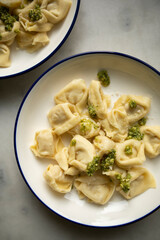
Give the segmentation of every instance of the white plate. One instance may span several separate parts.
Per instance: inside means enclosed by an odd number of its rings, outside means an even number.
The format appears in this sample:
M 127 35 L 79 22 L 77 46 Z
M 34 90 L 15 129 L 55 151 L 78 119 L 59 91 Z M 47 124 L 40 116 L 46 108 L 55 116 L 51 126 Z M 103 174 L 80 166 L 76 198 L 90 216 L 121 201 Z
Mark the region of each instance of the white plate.
M 111 83 L 109 87 L 103 89 L 105 93 L 111 94 L 114 100 L 121 94 L 132 94 L 148 96 L 152 98 L 151 110 L 149 114 L 148 125 L 160 125 L 160 110 L 158 112 L 160 100 L 160 73 L 145 63 L 130 56 L 118 53 L 104 52 L 91 52 L 71 57 L 58 63 L 48 70 L 35 82 L 26 95 L 19 109 L 15 125 L 14 141 L 16 158 L 21 172 L 24 179 L 36 197 L 50 209 L 56 213 L 72 221 L 85 225 L 103 227 L 108 227 L 122 225 L 133 222 L 147 215 L 159 207 L 160 199 L 160 176 L 159 172 L 160 166 L 160 157 L 152 160 L 147 159 L 144 165 L 154 174 L 157 182 L 157 189 L 150 189 L 144 193 L 128 201 L 115 194 L 109 202 L 104 206 L 99 206 L 89 203 L 85 200 L 79 200 L 77 193 L 74 190 L 65 196 L 57 194 L 50 190 L 42 176 L 44 170 L 48 165 L 50 161 L 36 159 L 33 155 L 29 148 L 33 141 L 35 132 L 49 127 L 46 115 L 53 105 L 53 96 L 63 87 L 72 80 L 78 78 L 83 78 L 89 84 L 92 79 L 96 79 L 97 71 L 102 68 L 107 68 L 111 79 Z
M 77 17 L 79 9 L 80 4 L 80 0 L 72 0 L 72 5 L 68 14 L 66 18 L 60 23 L 55 26 L 53 30 L 52 30 L 48 33 L 50 41 L 48 45 L 34 53 L 29 53 L 25 50 L 17 49 L 17 46 L 15 42 L 11 48 L 11 66 L 8 68 L 0 68 L 0 78 L 8 77 L 18 75 L 30 70 L 40 65 L 41 64 L 54 54 L 62 45 L 65 41 L 69 35 L 73 27 Z

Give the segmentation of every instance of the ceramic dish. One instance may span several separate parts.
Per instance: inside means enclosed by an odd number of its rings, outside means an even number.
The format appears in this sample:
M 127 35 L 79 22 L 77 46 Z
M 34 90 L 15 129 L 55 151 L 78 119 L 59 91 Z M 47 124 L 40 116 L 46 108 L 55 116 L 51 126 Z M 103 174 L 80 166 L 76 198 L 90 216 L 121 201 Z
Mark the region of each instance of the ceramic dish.
M 160 112 L 158 111 L 160 99 L 160 73 L 147 64 L 137 59 L 130 56 L 118 53 L 106 52 L 91 52 L 73 56 L 58 63 L 45 72 L 32 86 L 23 100 L 18 112 L 15 125 L 14 140 L 15 153 L 18 165 L 22 175 L 28 186 L 38 199 L 45 205 L 54 212 L 65 218 L 78 223 L 90 226 L 101 227 L 110 227 L 124 225 L 138 220 L 149 214 L 159 208 L 160 198 L 160 176 L 159 172 L 160 166 L 160 156 L 155 159 L 146 161 L 144 165 L 152 172 L 156 179 L 157 185 L 157 189 L 150 189 L 144 193 L 128 201 L 120 196 L 115 194 L 105 206 L 99 206 L 89 203 L 85 200 L 79 200 L 78 195 L 74 190 L 64 196 L 51 191 L 47 185 L 42 175 L 44 171 L 50 162 L 49 160 L 44 160 L 36 159 L 29 148 L 33 142 L 35 131 L 49 127 L 46 115 L 53 105 L 53 96 L 63 87 L 72 80 L 78 78 L 82 78 L 89 84 L 91 80 L 96 79 L 98 69 L 103 68 L 108 69 L 109 74 L 111 79 L 111 83 L 109 87 L 103 89 L 105 93 L 111 94 L 115 99 L 121 94 L 132 94 L 150 96 L 152 100 L 151 109 L 147 125 L 160 125 Z
M 0 68 L 0 78 L 9 77 L 21 74 L 25 72 L 29 71 L 43 63 L 57 51 L 65 41 L 69 35 L 75 23 L 78 13 L 80 4 L 80 0 L 72 0 L 72 5 L 67 17 L 52 30 L 48 33 L 50 41 L 48 45 L 32 54 L 24 50 L 18 49 L 17 50 L 16 43 L 14 43 L 11 47 L 11 66 L 8 68 Z

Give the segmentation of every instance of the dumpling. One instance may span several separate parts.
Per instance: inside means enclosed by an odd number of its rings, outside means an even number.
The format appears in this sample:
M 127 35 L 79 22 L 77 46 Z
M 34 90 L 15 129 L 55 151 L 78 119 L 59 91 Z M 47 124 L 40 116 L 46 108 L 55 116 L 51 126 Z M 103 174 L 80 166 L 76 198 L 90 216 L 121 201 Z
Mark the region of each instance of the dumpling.
M 143 141 L 145 145 L 145 151 L 146 155 L 150 158 L 154 158 L 160 154 L 160 126 L 143 126 L 142 128 L 141 126 L 141 131 L 144 135 Z
M 60 135 L 66 132 L 75 126 L 80 122 L 80 117 L 76 110 L 75 106 L 71 104 L 67 103 L 63 103 L 65 104 L 59 104 L 53 107 L 48 114 L 48 119 L 51 126 L 54 130 L 54 134 L 55 133 L 59 135 Z
M 62 170 L 67 171 L 68 169 L 68 149 L 69 148 L 65 147 L 60 151 L 56 153 L 58 154 L 56 154 L 54 159 L 56 160 Z
M 99 122 L 96 123 L 95 121 L 90 118 L 86 117 L 82 118 L 81 118 L 80 122 L 73 128 L 70 130 L 69 131 L 70 134 L 73 135 L 73 136 L 79 134 L 77 135 L 82 135 L 84 137 L 88 139 L 93 137 L 97 135 L 98 135 L 98 134 L 100 130 L 100 126 Z
M 18 7 L 21 3 L 21 0 L 0 0 L 0 5 L 10 8 L 14 8 Z
M 128 140 L 122 143 L 118 143 L 116 146 L 116 164 L 120 167 L 125 168 L 129 168 L 133 166 L 134 165 L 142 165 L 145 160 L 144 148 L 144 144 L 142 141 L 138 141 L 133 139 L 129 140 Z
M 48 2 L 47 8 L 42 10 L 43 14 L 45 15 L 49 22 L 52 22 L 50 23 L 55 24 L 59 22 L 65 18 L 68 13 L 69 10 L 72 4 L 72 1 L 70 0 L 57 0 L 55 1 L 49 1 L 49 4 Z
M 151 173 L 145 168 L 141 167 L 133 167 L 128 171 L 127 175 L 129 174 L 128 181 L 121 181 L 120 185 L 116 187 L 116 190 L 127 199 L 130 199 L 144 192 L 150 188 L 154 188 L 156 187 L 156 183 L 155 179 Z M 125 177 L 127 178 L 127 176 Z
M 69 163 L 72 167 L 73 166 L 81 171 L 86 171 L 88 163 L 92 161 L 94 156 L 95 152 L 94 146 L 86 139 L 83 137 L 79 135 L 76 135 L 71 141 L 71 143 L 69 147 Z
M 108 154 L 112 149 L 114 149 L 116 144 L 114 144 L 116 143 L 107 137 L 105 136 L 96 136 L 94 139 L 93 143 L 95 147 L 96 151 L 96 155 L 100 156 L 101 158 L 104 154 Z
M 56 153 L 60 151 L 63 147 L 63 144 L 60 137 L 53 133 L 54 132 L 50 129 L 44 129 L 46 130 L 42 130 L 35 133 L 35 144 L 30 147 L 32 151 L 35 155 L 36 156 L 42 158 L 49 158 L 53 159 Z
M 79 174 L 80 172 L 80 170 L 72 166 L 70 166 L 65 172 L 66 175 L 75 176 Z
M 53 24 L 48 22 L 48 21 L 43 12 L 40 5 L 37 4 L 37 1 L 33 1 L 33 2 L 23 9 L 19 15 L 19 21 L 22 26 L 23 27 L 25 31 L 30 32 L 47 32 L 51 30 L 53 26 Z
M 17 42 L 19 47 L 23 49 L 25 49 L 29 52 L 31 53 L 34 52 L 43 47 L 49 43 L 49 39 L 47 35 L 47 33 L 31 33 L 25 32 L 21 30 L 20 31 L 17 35 Z
M 5 26 L 0 19 L 0 34 L 1 36 L 0 43 L 3 43 L 7 45 L 8 46 L 10 46 L 13 42 L 16 36 L 19 31 L 20 27 L 20 25 L 18 21 L 15 21 L 13 25 L 12 30 L 10 31 L 5 30 Z
M 88 198 L 91 201 L 97 204 L 98 204 L 102 205 L 107 203 L 109 201 L 113 194 L 115 190 L 115 186 L 113 182 L 106 176 L 100 175 L 96 175 L 96 174 L 90 177 L 88 176 L 81 176 L 75 179 L 74 185 L 81 197 L 83 196 Z
M 9 67 L 11 65 L 10 56 L 10 50 L 5 44 L 1 44 L 0 42 L 0 67 Z
M 87 97 L 88 91 L 84 80 L 82 79 L 77 79 L 70 82 L 70 83 L 63 88 L 60 92 L 55 95 L 54 99 L 56 104 L 65 103 L 70 103 L 76 106 L 77 109 L 80 114 L 84 109 L 86 107 L 87 101 Z
M 73 177 L 65 175 L 62 169 L 57 165 L 55 165 L 49 164 L 49 165 L 46 170 L 45 170 L 43 175 L 46 181 L 51 188 L 55 191 L 61 193 L 65 193 L 70 192 L 72 187 Z
M 113 140 L 117 142 L 123 142 L 126 138 L 128 134 L 128 120 L 126 112 L 123 106 L 118 106 L 120 107 L 114 108 L 108 113 L 107 114 L 107 118 L 104 118 L 106 119 L 100 121 L 103 129 L 106 133 L 107 136 Z
M 116 108 L 120 106 L 124 106 L 124 107 L 126 111 L 129 123 L 134 123 L 138 121 L 142 118 L 149 112 L 151 103 L 151 99 L 147 97 L 142 96 L 128 95 L 123 95 L 115 102 L 114 107 L 115 108 Z
M 92 80 L 90 85 L 89 88 L 88 105 L 88 111 L 91 117 L 93 118 L 97 118 L 102 119 L 106 118 L 107 113 L 107 109 L 110 103 L 109 97 L 104 95 L 102 91 L 101 85 L 99 81 L 93 80 Z

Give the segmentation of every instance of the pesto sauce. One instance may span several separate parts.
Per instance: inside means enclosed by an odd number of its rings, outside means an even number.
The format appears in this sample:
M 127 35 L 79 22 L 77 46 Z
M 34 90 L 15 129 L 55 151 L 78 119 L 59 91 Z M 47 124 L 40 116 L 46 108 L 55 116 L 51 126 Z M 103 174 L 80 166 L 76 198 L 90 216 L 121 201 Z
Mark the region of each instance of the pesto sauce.
M 31 21 L 33 22 L 37 21 L 42 18 L 42 15 L 40 7 L 38 4 L 36 4 L 34 9 L 32 9 L 30 10 L 28 15 Z
M 143 117 L 145 118 L 143 118 L 138 121 L 138 125 L 140 126 L 144 126 L 146 124 L 147 120 L 147 118 Z
M 82 119 L 80 123 L 80 130 L 83 135 L 87 134 L 85 133 L 91 130 L 93 126 L 94 129 L 97 129 L 99 126 L 89 119 Z
M 96 110 L 94 106 L 90 104 L 88 106 L 88 111 L 91 118 L 97 118 Z
M 93 175 L 96 171 L 100 169 L 100 157 L 99 156 L 95 156 L 92 161 L 88 163 L 87 168 L 87 172 L 88 176 L 93 176 Z
M 131 145 L 127 145 L 124 150 L 125 154 L 127 155 L 131 155 L 132 153 L 132 146 Z
M 144 136 L 145 135 L 140 132 L 140 128 L 139 125 L 134 125 L 136 126 L 131 126 L 133 127 L 129 128 L 128 135 L 127 139 L 134 139 L 139 140 L 139 141 L 143 139 Z
M 14 23 L 15 21 L 16 23 L 16 17 L 11 15 L 9 12 L 9 9 L 6 7 L 0 6 L 0 19 L 3 23 L 5 26 L 5 30 L 8 31 L 12 31 L 12 30 Z
M 102 70 L 98 72 L 97 76 L 99 80 L 104 87 L 107 87 L 110 83 L 110 78 L 106 70 Z
M 131 176 L 128 172 L 126 176 L 127 177 L 122 177 L 122 175 L 120 174 L 116 174 L 116 178 L 119 182 L 119 184 L 123 191 L 126 193 L 130 190 L 130 184 Z
M 113 148 L 109 153 L 104 155 L 101 160 L 101 165 L 100 163 L 102 171 L 106 171 L 105 172 L 112 169 L 113 166 L 116 158 L 116 152 Z
M 71 146 L 75 146 L 76 144 L 76 140 L 74 139 L 72 139 L 70 145 Z
M 129 106 L 132 110 L 133 109 L 137 107 L 137 105 L 136 101 L 131 99 L 129 102 Z

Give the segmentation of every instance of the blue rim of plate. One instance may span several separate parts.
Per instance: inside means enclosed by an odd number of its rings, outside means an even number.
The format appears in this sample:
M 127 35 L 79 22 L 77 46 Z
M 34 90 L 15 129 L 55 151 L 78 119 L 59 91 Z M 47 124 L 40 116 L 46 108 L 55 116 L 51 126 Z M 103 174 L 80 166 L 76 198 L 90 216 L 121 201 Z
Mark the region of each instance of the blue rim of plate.
M 31 71 L 32 70 L 36 68 L 45 62 L 58 51 L 58 49 L 62 46 L 69 36 L 72 30 L 77 18 L 80 6 L 80 4 L 81 0 L 77 0 L 77 4 L 76 9 L 74 16 L 74 17 L 70 26 L 66 34 L 62 40 L 53 52 L 48 55 L 48 56 L 38 63 L 31 67 L 23 71 L 16 73 L 5 76 L 0 77 L 0 79 L 6 79 L 6 78 L 18 76 Z
M 121 56 L 135 61 L 149 68 L 153 71 L 160 76 L 160 72 L 153 67 L 147 63 L 133 56 L 122 53 L 117 52 L 101 51 L 95 51 L 91 52 L 86 52 L 74 55 L 73 55 L 58 62 L 51 67 L 42 74 L 31 86 L 24 97 L 19 107 L 15 122 L 14 131 L 14 150 L 17 163 L 18 167 L 25 182 L 31 191 L 39 201 L 51 211 L 64 219 L 68 220 L 73 223 L 81 225 L 86 227 L 101 228 L 111 228 L 120 227 L 131 224 L 143 219 L 151 214 L 160 208 L 160 205 L 158 206 L 150 212 L 141 217 L 134 220 L 133 221 L 117 225 L 109 226 L 95 226 L 87 224 L 72 220 L 58 213 L 52 209 L 40 199 L 37 195 L 32 189 L 24 175 L 22 170 L 20 164 L 17 151 L 16 140 L 17 127 L 19 118 L 23 105 L 29 94 L 34 87 L 41 79 L 44 75 L 45 75 L 51 70 L 62 64 L 67 61 L 69 61 L 75 58 L 81 57 L 87 55 L 104 54 Z

